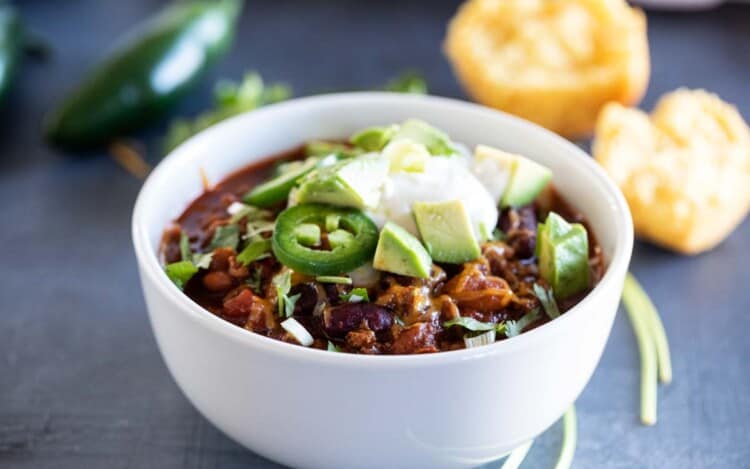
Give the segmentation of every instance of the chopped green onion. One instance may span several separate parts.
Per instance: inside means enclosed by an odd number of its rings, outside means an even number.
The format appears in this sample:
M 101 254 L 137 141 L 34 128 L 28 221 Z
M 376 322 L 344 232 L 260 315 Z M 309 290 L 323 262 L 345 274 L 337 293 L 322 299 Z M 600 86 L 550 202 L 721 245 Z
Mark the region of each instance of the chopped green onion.
M 294 234 L 299 243 L 307 247 L 319 246 L 321 242 L 321 231 L 318 225 L 311 223 L 304 223 L 297 225 L 294 229 Z
M 577 419 L 574 405 L 573 405 L 563 414 L 563 439 L 559 456 L 554 469 L 569 469 L 572 463 L 576 447 L 577 437 Z
M 236 260 L 243 265 L 248 265 L 253 262 L 266 256 L 271 250 L 271 239 L 263 239 L 251 242 L 237 255 Z
M 408 70 L 387 82 L 384 88 L 385 91 L 389 91 L 402 93 L 419 94 L 427 94 L 428 91 L 427 84 L 424 78 L 419 72 L 412 70 Z
M 265 220 L 252 220 L 247 222 L 246 228 L 246 232 L 244 236 L 245 239 L 250 239 L 259 235 L 265 232 L 269 232 L 273 231 L 275 224 L 274 222 Z
M 535 295 L 537 296 L 543 308 L 547 314 L 551 318 L 549 319 L 554 319 L 560 316 L 560 312 L 556 302 L 554 296 L 552 289 L 545 289 L 537 283 L 534 283 L 533 287 Z
M 631 307 L 635 310 L 639 311 L 645 316 L 648 328 L 655 342 L 659 375 L 661 382 L 667 384 L 671 382 L 672 378 L 672 372 L 670 352 L 668 341 L 664 327 L 657 310 L 653 303 L 632 274 L 628 273 L 626 277 L 623 292 L 623 300 L 626 304 L 630 303 Z
M 272 284 L 276 287 L 278 311 L 279 316 L 286 316 L 286 310 L 284 304 L 291 287 L 291 270 L 286 269 L 272 278 Z
M 638 309 L 639 303 L 634 303 L 631 293 L 632 283 L 626 281 L 628 290 L 624 290 L 623 299 L 626 311 L 630 319 L 636 338 L 640 354 L 641 364 L 641 422 L 646 425 L 655 425 L 657 418 L 657 359 L 656 348 L 648 327 L 647 321 L 642 309 Z
M 296 304 L 299 299 L 301 295 L 300 293 L 290 296 L 286 295 L 284 298 L 284 312 L 286 317 L 290 317 L 293 315 Z
M 186 260 L 188 261 L 181 261 L 168 264 L 165 268 L 165 272 L 169 278 L 181 291 L 187 283 L 198 271 L 198 267 L 194 265 L 192 261 Z
M 446 328 L 457 325 L 474 332 L 494 331 L 499 332 L 503 332 L 505 327 L 505 323 L 482 322 L 470 317 L 457 317 L 457 318 L 447 321 L 442 325 Z
M 537 320 L 539 315 L 539 309 L 535 308 L 517 321 L 505 321 L 505 328 L 506 336 L 510 338 L 521 334 L 523 330 Z
M 239 227 L 235 224 L 217 226 L 214 235 L 209 245 L 209 250 L 213 251 L 214 250 L 221 247 L 228 247 L 234 249 L 236 249 L 239 242 Z
M 341 216 L 338 214 L 328 214 L 325 218 L 325 227 L 326 231 L 330 233 L 336 231 L 339 227 Z
M 366 302 L 370 301 L 367 289 L 359 287 L 360 288 L 354 288 L 351 292 L 347 293 L 342 293 L 340 296 L 341 299 L 350 303 Z
M 280 323 L 281 327 L 285 330 L 297 340 L 301 345 L 305 346 L 309 346 L 313 344 L 314 340 L 311 334 L 307 331 L 303 325 L 299 323 L 296 319 L 291 317 Z
M 192 251 L 190 247 L 189 237 L 183 229 L 181 232 L 179 245 L 180 249 L 181 256 L 181 260 L 185 261 L 192 260 Z
M 352 285 L 352 279 L 348 277 L 338 276 L 318 276 L 315 280 L 321 283 L 328 283 L 339 284 Z
M 471 337 L 468 334 L 464 336 L 464 343 L 466 348 L 472 348 L 480 346 L 487 345 L 494 343 L 496 339 L 496 333 L 495 329 L 491 329 L 478 335 Z
M 332 352 L 342 352 L 342 348 L 329 340 L 327 346 L 327 351 Z
M 239 202 L 233 202 L 227 209 L 227 213 L 231 216 L 230 223 L 236 223 L 245 217 L 249 220 L 256 220 L 262 218 L 266 218 L 270 216 L 272 212 Z
M 534 441 L 533 439 L 529 441 L 511 451 L 507 458 L 502 465 L 501 469 L 518 469 L 523 462 L 532 445 Z
M 196 253 L 192 255 L 192 261 L 195 266 L 200 269 L 208 269 L 211 263 L 213 256 L 213 252 L 209 253 Z

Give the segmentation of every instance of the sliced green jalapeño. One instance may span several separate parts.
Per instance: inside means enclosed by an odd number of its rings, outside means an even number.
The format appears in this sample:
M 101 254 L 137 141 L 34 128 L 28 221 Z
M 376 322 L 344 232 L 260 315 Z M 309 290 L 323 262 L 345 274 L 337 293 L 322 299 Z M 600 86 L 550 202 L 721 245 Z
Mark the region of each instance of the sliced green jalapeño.
M 372 259 L 378 240 L 378 230 L 374 222 L 361 212 L 356 210 L 317 204 L 305 204 L 288 208 L 279 214 L 276 221 L 272 239 L 272 247 L 275 257 L 283 264 L 298 272 L 314 276 L 343 274 L 351 271 Z M 326 228 L 326 221 L 333 217 L 338 217 L 339 222 L 333 238 L 319 246 L 309 246 L 309 240 L 300 238 L 301 233 L 298 227 L 302 225 L 317 225 L 323 232 Z M 341 231 L 345 231 L 349 235 L 344 235 Z

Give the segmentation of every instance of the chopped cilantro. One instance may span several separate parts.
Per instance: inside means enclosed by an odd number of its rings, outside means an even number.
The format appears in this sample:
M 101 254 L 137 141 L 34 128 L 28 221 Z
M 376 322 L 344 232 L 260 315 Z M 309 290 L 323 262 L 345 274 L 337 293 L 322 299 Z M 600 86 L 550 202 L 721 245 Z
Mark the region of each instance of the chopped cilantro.
M 239 227 L 235 224 L 217 226 L 214 235 L 209 245 L 209 250 L 213 250 L 222 247 L 228 247 L 234 249 L 236 249 L 239 243 Z
M 238 203 L 240 207 L 233 213 L 230 219 L 230 224 L 236 223 L 245 218 L 249 221 L 257 220 L 270 217 L 272 215 L 271 212 L 246 204 Z
M 342 348 L 329 340 L 328 343 L 327 347 L 327 351 L 332 352 L 342 352 Z
M 387 91 L 415 94 L 427 94 L 428 90 L 426 80 L 416 71 L 412 70 L 408 70 L 387 82 L 383 89 Z
M 192 261 L 186 260 L 188 261 L 180 261 L 168 264 L 165 268 L 165 272 L 170 279 L 181 291 L 187 283 L 198 271 L 198 267 L 194 265 Z
M 256 268 L 251 272 L 249 276 L 245 281 L 246 284 L 250 286 L 251 290 L 256 294 L 261 295 L 262 293 L 261 289 L 262 285 L 262 273 L 260 269 Z
M 501 230 L 499 228 L 495 228 L 492 233 L 492 239 L 495 241 L 504 241 L 507 239 L 507 235 Z
M 360 288 L 354 288 L 351 292 L 347 293 L 342 293 L 340 296 L 341 299 L 350 303 L 366 302 L 370 301 L 367 289 L 359 287 Z
M 213 253 L 195 253 L 192 257 L 192 261 L 195 266 L 200 269 L 208 269 L 211 263 L 213 257 Z
M 456 325 L 460 326 L 470 331 L 476 332 L 494 330 L 502 333 L 505 327 L 504 323 L 481 322 L 470 317 L 458 317 L 444 323 L 444 327 L 447 328 Z
M 191 252 L 189 237 L 183 229 L 181 232 L 179 245 L 180 249 L 181 256 L 181 260 L 186 261 L 192 259 L 192 250 Z
M 538 319 L 539 313 L 539 309 L 535 308 L 517 321 L 506 321 L 505 326 L 505 332 L 507 337 L 513 337 L 519 335 L 527 327 L 531 324 Z
M 556 303 L 552 289 L 545 289 L 536 282 L 533 286 L 534 291 L 547 315 L 552 319 L 559 317 L 561 313 Z
M 275 224 L 274 222 L 265 220 L 251 220 L 247 222 L 246 228 L 246 232 L 244 236 L 245 239 L 251 239 L 260 235 L 261 233 L 273 231 Z
M 165 138 L 164 146 L 165 152 L 169 152 L 181 143 L 197 133 L 229 117 L 269 104 L 285 100 L 291 97 L 292 93 L 290 88 L 282 84 L 264 85 L 262 78 L 257 73 L 251 72 L 246 74 L 241 82 L 221 81 L 216 84 L 214 91 L 214 108 L 199 115 L 193 120 L 179 119 L 172 122 Z
M 237 261 L 245 266 L 265 256 L 271 251 L 271 239 L 263 239 L 250 242 L 236 257 Z

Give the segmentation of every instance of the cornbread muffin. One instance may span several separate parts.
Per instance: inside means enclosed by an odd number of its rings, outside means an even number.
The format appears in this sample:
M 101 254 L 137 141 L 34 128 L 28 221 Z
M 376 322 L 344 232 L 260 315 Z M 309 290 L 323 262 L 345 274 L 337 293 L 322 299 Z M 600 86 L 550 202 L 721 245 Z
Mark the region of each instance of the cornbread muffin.
M 693 254 L 708 250 L 720 243 L 742 220 L 750 208 L 750 129 L 736 109 L 715 95 L 702 90 L 681 89 L 663 96 L 650 116 L 640 110 L 627 108 L 615 103 L 605 106 L 598 120 L 593 150 L 594 156 L 621 188 L 630 206 L 637 234 L 655 243 L 682 253 Z
M 648 84 L 650 68 L 645 16 L 642 11 L 629 7 L 624 0 L 469 0 L 460 9 L 449 25 L 445 45 L 445 51 L 458 77 L 471 97 L 479 102 L 528 119 L 569 138 L 589 137 L 593 131 L 598 113 L 607 102 L 613 101 L 633 105 L 640 101 Z

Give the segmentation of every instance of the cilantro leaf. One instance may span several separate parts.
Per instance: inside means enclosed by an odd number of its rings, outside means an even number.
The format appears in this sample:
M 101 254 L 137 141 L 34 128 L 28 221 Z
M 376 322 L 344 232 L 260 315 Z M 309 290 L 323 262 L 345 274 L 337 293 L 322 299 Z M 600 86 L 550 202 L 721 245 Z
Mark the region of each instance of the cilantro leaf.
M 534 283 L 533 287 L 534 291 L 547 315 L 552 319 L 559 317 L 561 313 L 556 303 L 552 289 L 544 289 L 541 285 Z
M 296 303 L 299 299 L 301 295 L 299 293 L 291 296 L 285 295 L 283 304 L 284 306 L 284 312 L 286 317 L 291 317 L 294 311 Z
M 521 334 L 525 328 L 537 320 L 540 312 L 538 308 L 536 308 L 531 311 L 516 321 L 505 321 L 505 332 L 507 337 L 513 337 Z
M 251 72 L 246 74 L 240 83 L 229 81 L 221 81 L 216 84 L 214 91 L 214 108 L 199 115 L 193 120 L 180 119 L 172 122 L 164 141 L 165 153 L 170 151 L 195 134 L 229 117 L 269 104 L 289 99 L 292 94 L 291 90 L 288 86 L 281 84 L 273 84 L 266 86 L 259 74 Z
M 213 251 L 214 250 L 221 247 L 228 247 L 234 249 L 236 249 L 239 243 L 240 236 L 239 227 L 234 224 L 217 226 L 214 235 L 209 245 L 209 250 Z
M 271 251 L 271 239 L 263 239 L 250 242 L 237 256 L 236 260 L 243 265 L 247 265 L 254 261 L 262 258 Z
M 367 289 L 359 287 L 355 288 L 348 293 L 342 293 L 340 296 L 341 300 L 351 303 L 366 302 L 370 301 Z
M 458 317 L 443 323 L 445 328 L 451 327 L 457 325 L 462 327 L 470 331 L 476 332 L 494 330 L 501 333 L 504 329 L 504 323 L 482 322 L 470 317 Z
M 208 269 L 211 263 L 213 256 L 213 252 L 209 253 L 197 253 L 193 254 L 192 258 L 192 262 L 197 268 L 202 269 Z
M 189 280 L 198 272 L 198 267 L 188 260 L 171 263 L 165 266 L 165 272 L 172 282 L 181 290 L 182 290 Z
M 329 340 L 328 343 L 327 347 L 327 351 L 332 352 L 342 352 L 342 348 Z
M 412 70 L 407 70 L 387 82 L 383 89 L 386 91 L 415 94 L 427 94 L 428 92 L 427 84 L 423 76 L 419 72 Z

